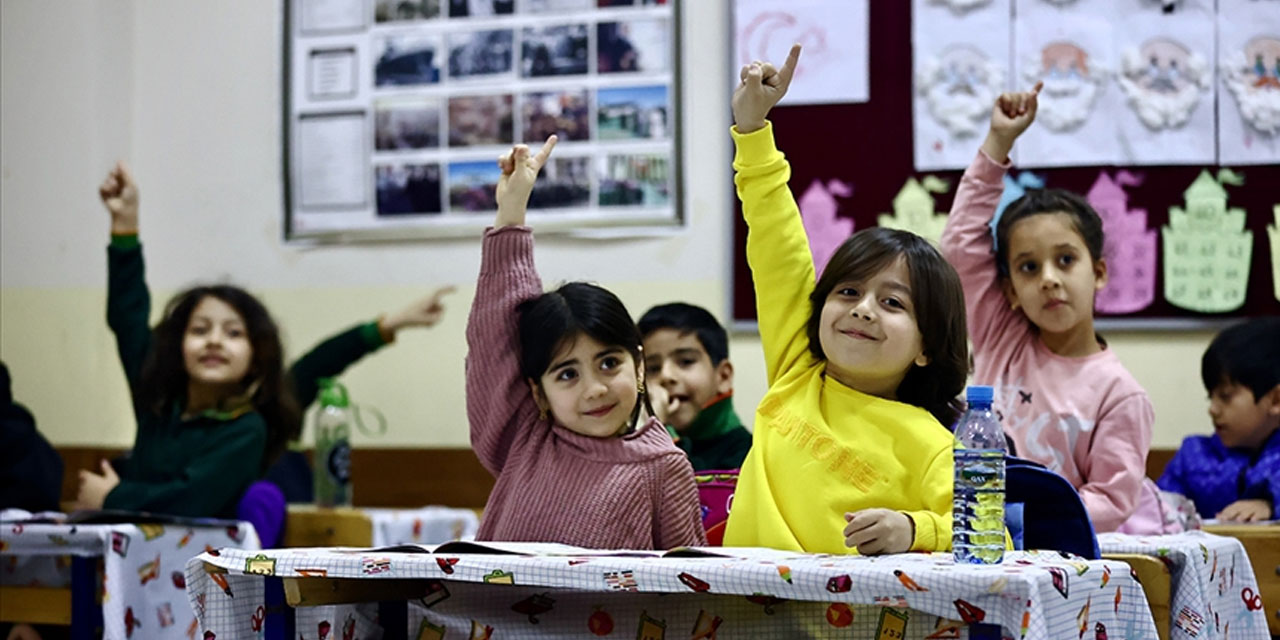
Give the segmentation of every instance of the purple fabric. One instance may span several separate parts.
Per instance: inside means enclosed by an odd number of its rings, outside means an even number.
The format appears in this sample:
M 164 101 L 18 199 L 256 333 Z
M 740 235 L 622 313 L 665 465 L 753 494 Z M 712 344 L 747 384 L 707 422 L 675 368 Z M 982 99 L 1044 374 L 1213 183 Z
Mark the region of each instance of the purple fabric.
M 1157 483 L 1161 489 L 1182 494 L 1192 499 L 1201 517 L 1214 518 L 1217 513 L 1232 503 L 1242 499 L 1264 499 L 1272 502 L 1273 518 L 1280 517 L 1277 496 L 1280 491 L 1280 430 L 1270 436 L 1259 452 L 1227 448 L 1216 435 L 1187 437 Z
M 269 481 L 259 480 L 250 485 L 236 507 L 238 520 L 250 522 L 254 526 L 263 548 L 273 548 L 278 546 L 287 508 L 283 493 L 279 487 Z

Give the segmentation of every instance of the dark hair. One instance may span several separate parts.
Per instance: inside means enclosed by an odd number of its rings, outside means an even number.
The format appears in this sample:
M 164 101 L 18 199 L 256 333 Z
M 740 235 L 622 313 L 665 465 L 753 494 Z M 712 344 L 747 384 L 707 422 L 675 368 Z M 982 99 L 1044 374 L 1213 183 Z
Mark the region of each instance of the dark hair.
M 1103 258 L 1104 238 L 1103 224 L 1099 215 L 1085 199 L 1075 193 L 1061 189 L 1028 189 L 1024 195 L 1015 200 L 1004 210 L 996 225 L 997 268 L 1000 276 L 1010 276 L 1009 247 L 1011 230 L 1018 221 L 1035 215 L 1051 213 L 1064 213 L 1071 217 L 1075 230 L 1081 235 L 1094 263 Z
M 826 360 L 819 337 L 822 309 L 831 291 L 842 282 L 867 280 L 901 257 L 905 257 L 910 280 L 911 298 L 917 324 L 929 364 L 923 367 L 912 365 L 897 389 L 898 400 L 927 410 L 945 426 L 949 427 L 959 415 L 959 395 L 966 382 L 969 364 L 964 298 L 961 282 L 955 270 L 928 241 L 910 232 L 876 227 L 854 233 L 833 254 L 810 296 L 811 313 L 807 328 L 810 352 L 818 359 Z
M 554 290 L 518 304 L 521 375 L 537 382 L 551 365 L 556 353 L 581 335 L 586 335 L 605 345 L 624 347 L 632 356 L 637 367 L 641 367 L 641 336 L 625 306 L 612 292 L 593 284 L 582 282 L 569 282 Z M 641 394 L 632 413 L 631 424 L 635 423 L 642 405 L 652 415 L 647 392 Z
M 1212 341 L 1202 357 L 1201 375 L 1204 386 L 1211 393 L 1221 383 L 1234 383 L 1249 388 L 1257 401 L 1280 383 L 1280 317 L 1265 317 L 1251 320 L 1231 326 L 1218 334 Z
M 261 302 L 244 290 L 230 285 L 195 286 L 175 296 L 166 306 L 163 318 L 153 331 L 152 346 L 143 364 L 134 405 L 162 416 L 185 403 L 189 379 L 183 356 L 183 341 L 191 317 L 198 304 L 207 297 L 213 297 L 231 306 L 243 318 L 252 353 L 249 368 L 241 388 L 254 408 L 265 420 L 268 431 L 261 472 L 270 466 L 291 440 L 299 436 L 301 429 L 301 413 L 283 367 L 283 351 L 277 326 Z
M 638 328 L 642 337 L 648 337 L 651 333 L 663 329 L 673 329 L 682 333 L 693 332 L 710 358 L 713 365 L 718 365 L 728 358 L 728 334 L 710 312 L 698 306 L 677 302 L 656 306 L 647 311 L 638 322 Z

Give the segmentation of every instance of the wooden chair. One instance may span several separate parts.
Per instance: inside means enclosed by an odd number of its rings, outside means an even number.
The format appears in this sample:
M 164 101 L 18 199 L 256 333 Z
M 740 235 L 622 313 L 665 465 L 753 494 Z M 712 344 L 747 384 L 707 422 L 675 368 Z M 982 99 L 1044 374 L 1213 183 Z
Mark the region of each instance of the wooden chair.
M 328 508 L 319 508 L 309 505 L 298 505 L 290 504 L 288 508 L 284 529 L 282 546 L 287 547 L 331 547 L 335 546 L 370 547 L 373 543 L 373 527 L 371 519 L 360 510 L 348 507 Z

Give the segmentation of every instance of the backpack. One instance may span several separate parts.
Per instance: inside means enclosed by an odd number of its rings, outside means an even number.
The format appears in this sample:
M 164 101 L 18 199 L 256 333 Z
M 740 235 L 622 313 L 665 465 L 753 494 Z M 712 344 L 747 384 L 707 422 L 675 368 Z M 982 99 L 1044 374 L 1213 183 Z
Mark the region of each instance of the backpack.
M 1021 458 L 1006 455 L 1006 523 L 1017 549 L 1045 549 L 1069 552 L 1087 559 L 1099 559 L 1100 552 L 1092 523 L 1076 489 L 1063 477 L 1040 464 Z

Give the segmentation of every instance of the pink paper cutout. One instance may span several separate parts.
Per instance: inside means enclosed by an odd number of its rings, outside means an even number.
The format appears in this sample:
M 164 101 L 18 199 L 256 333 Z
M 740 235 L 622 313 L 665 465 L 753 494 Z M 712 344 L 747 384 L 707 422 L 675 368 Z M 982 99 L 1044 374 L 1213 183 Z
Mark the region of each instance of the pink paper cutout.
M 813 258 L 816 276 L 820 276 L 827 263 L 836 250 L 853 232 L 856 222 L 851 218 L 838 216 L 839 206 L 835 196 L 850 197 L 853 192 L 853 185 L 836 179 L 829 180 L 825 185 L 819 180 L 815 179 L 800 197 L 798 204 Z
M 1148 213 L 1143 209 L 1128 209 L 1128 196 L 1123 187 L 1141 185 L 1142 176 L 1121 170 L 1113 177 L 1102 170 L 1086 197 L 1102 219 L 1105 238 L 1103 253 L 1108 266 L 1108 284 L 1096 295 L 1095 306 L 1099 312 L 1115 314 L 1133 313 L 1147 307 L 1154 301 L 1155 289 L 1157 235 L 1155 230 L 1147 228 Z

